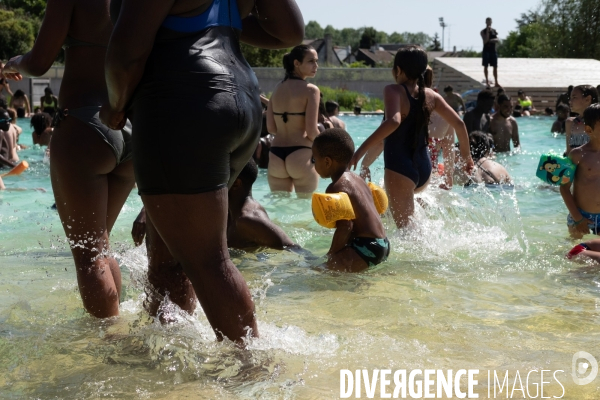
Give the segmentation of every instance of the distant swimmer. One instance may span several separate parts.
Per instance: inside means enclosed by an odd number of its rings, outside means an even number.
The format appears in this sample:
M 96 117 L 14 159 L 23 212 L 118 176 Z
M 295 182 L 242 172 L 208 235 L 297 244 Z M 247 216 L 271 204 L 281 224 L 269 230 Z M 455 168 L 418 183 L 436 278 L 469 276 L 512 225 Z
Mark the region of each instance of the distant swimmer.
M 371 191 L 363 179 L 349 170 L 349 165 L 354 153 L 354 144 L 351 137 L 346 131 L 337 128 L 324 131 L 316 138 L 312 151 L 315 168 L 322 178 L 331 178 L 332 182 L 326 189 L 326 193 L 344 193 L 348 195 L 356 219 L 337 221 L 330 248 L 327 254 L 327 267 L 339 271 L 357 272 L 386 261 L 390 252 L 390 244 L 388 240 L 380 217 L 375 205 Z
M 53 91 L 49 86 L 44 89 L 45 94 L 40 100 L 40 108 L 43 112 L 47 113 L 51 116 L 54 117 L 55 112 L 58 110 L 58 98 L 53 95 Z
M 518 125 L 516 120 L 512 115 L 512 101 L 507 95 L 503 94 L 498 97 L 497 101 L 499 108 L 491 117 L 489 131 L 492 134 L 495 152 L 510 152 L 511 150 L 510 142 L 512 141 L 514 151 L 518 151 L 520 148 L 520 143 Z
M 566 140 L 566 153 L 569 153 L 572 149 L 583 145 L 589 142 L 589 136 L 585 129 L 583 114 L 584 110 L 591 105 L 598 103 L 598 92 L 595 87 L 588 85 L 579 85 L 574 88 L 571 94 L 570 102 L 571 112 L 577 113 L 577 116 L 568 118 L 565 124 Z
M 78 288 L 85 310 L 95 317 L 104 318 L 118 316 L 121 291 L 121 271 L 110 247 L 110 233 L 124 203 L 134 186 L 134 179 L 129 132 L 111 129 L 101 123 L 98 116 L 102 103 L 108 100 L 104 69 L 107 45 L 112 32 L 112 25 L 109 15 L 109 0 L 57 0 L 48 2 L 42 25 L 32 50 L 21 56 L 14 57 L 4 66 L 3 73 L 8 79 L 22 80 L 22 75 L 39 76 L 45 74 L 63 47 L 65 54 L 65 67 L 59 96 L 56 125 L 52 134 L 50 173 L 57 210 L 67 239 L 72 243 L 71 250 L 76 270 Z M 41 126 L 46 128 L 45 115 L 37 116 L 42 120 Z M 57 106 L 56 101 L 52 97 L 52 105 Z M 40 140 L 45 141 L 43 132 Z
M 472 157 L 475 163 L 475 169 L 472 175 L 467 175 L 457 167 L 454 172 L 456 183 L 466 186 L 483 183 L 487 185 L 513 184 L 512 179 L 504 166 L 496 162 L 491 159 L 493 151 L 494 142 L 489 133 L 474 131 L 469 134 L 469 144 Z
M 339 113 L 339 105 L 336 101 L 328 100 L 325 104 L 326 109 L 327 113 L 335 128 L 336 128 L 346 129 L 346 125 L 339 117 L 338 119 Z
M 518 91 L 518 96 L 517 101 L 518 101 L 521 108 L 521 112 L 522 116 L 529 116 L 533 113 L 536 113 L 536 109 L 531 98 L 525 94 L 525 92 L 521 90 Z
M 490 113 L 493 107 L 495 100 L 495 96 L 490 90 L 486 89 L 479 92 L 477 98 L 477 103 L 475 108 L 465 114 L 463 119 L 468 132 L 479 131 L 489 132 L 491 117 Z
M 13 150 L 16 146 L 16 143 L 13 137 L 14 136 L 10 133 L 11 125 L 10 123 L 11 119 L 6 109 L 0 108 L 0 167 L 5 166 L 5 167 L 14 168 L 18 159 L 13 161 Z
M 568 210 L 567 223 L 570 235 L 577 238 L 590 233 L 600 235 L 600 191 L 600 104 L 591 104 L 583 113 L 585 131 L 589 136 L 589 142 L 581 146 L 571 150 L 568 156 L 571 161 L 577 166 L 574 179 L 569 184 L 560 185 L 560 193 Z
M 14 92 L 14 94 L 10 100 L 9 106 L 15 109 L 19 118 L 25 118 L 31 116 L 31 107 L 28 96 L 21 90 L 19 89 Z M 11 65 L 10 61 L 5 67 Z
M 32 136 L 32 141 L 34 145 L 45 146 L 49 146 L 53 132 L 52 123 L 52 118 L 48 113 L 42 112 L 33 115 L 31 119 L 30 124 L 33 129 Z
M 562 103 L 557 106 L 556 113 L 557 118 L 554 122 L 551 129 L 551 133 L 556 133 L 565 134 L 566 130 L 566 122 L 569 117 L 570 111 L 570 107 L 566 104 L 562 104 Z
M 558 112 L 558 108 L 560 104 L 564 104 L 568 105 L 570 103 L 570 99 L 571 93 L 574 87 L 573 85 L 570 85 L 567 90 L 567 92 L 558 95 L 557 98 L 555 106 L 555 111 Z
M 463 98 L 458 94 L 453 91 L 453 86 L 449 85 L 444 88 L 444 94 L 443 98 L 454 110 L 454 111 L 458 113 L 462 106 L 462 111 L 466 113 L 466 107 Z
M 492 19 L 488 17 L 486 20 L 486 27 L 480 33 L 484 45 L 482 53 L 482 64 L 484 67 L 484 73 L 487 86 L 490 86 L 488 75 L 488 66 L 493 66 L 493 74 L 495 83 L 494 86 L 499 87 L 497 74 L 498 58 L 496 47 L 496 45 L 499 41 L 497 31 L 492 28 Z
M 268 174 L 268 180 L 271 191 L 295 192 L 305 195 L 311 193 L 317 188 L 319 177 L 310 161 L 312 144 L 315 138 L 319 133 L 318 122 L 319 118 L 320 92 L 317 86 L 306 82 L 306 78 L 315 76 L 318 68 L 318 54 L 311 46 L 300 45 L 293 48 L 289 53 L 284 56 L 283 63 L 285 71 L 285 78 L 276 86 L 271 97 L 267 111 L 267 124 L 268 130 L 274 137 L 270 151 Z

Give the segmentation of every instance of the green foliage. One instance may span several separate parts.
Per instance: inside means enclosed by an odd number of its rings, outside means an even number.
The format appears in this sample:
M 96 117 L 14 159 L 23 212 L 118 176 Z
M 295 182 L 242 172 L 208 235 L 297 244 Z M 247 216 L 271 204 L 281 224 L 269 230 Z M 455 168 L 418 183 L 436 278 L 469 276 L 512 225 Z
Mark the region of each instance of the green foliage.
M 428 49 L 432 51 L 441 51 L 441 46 L 437 32 L 436 32 L 433 38 L 433 42 L 431 46 Z
M 324 37 L 324 31 L 323 29 L 318 22 L 314 21 L 309 21 L 305 26 L 305 36 L 303 36 L 307 39 L 320 39 Z
M 385 31 L 378 31 L 372 27 L 366 27 L 357 29 L 351 28 L 344 28 L 339 30 L 330 25 L 322 28 L 318 22 L 314 21 L 309 21 L 305 27 L 305 39 L 318 39 L 323 38 L 325 34 L 331 34 L 335 46 L 351 46 L 353 52 L 359 48 L 369 48 L 374 44 L 397 43 L 419 44 L 426 47 L 432 44 L 432 37 L 422 32 L 413 33 L 409 32 L 400 33 L 394 32 L 388 35 Z
M 352 63 L 346 65 L 346 67 L 351 68 L 366 68 L 368 67 L 365 62 L 361 60 L 362 61 L 356 61 Z
M 39 18 L 43 18 L 45 12 L 47 0 L 0 0 L 0 6 L 12 11 L 21 9 L 25 13 Z
M 290 51 L 288 49 L 272 50 L 259 48 L 242 43 L 241 44 L 241 50 L 245 58 L 252 67 L 282 67 L 283 55 Z
M 7 60 L 14 56 L 26 53 L 33 45 L 36 33 L 39 26 L 39 20 L 25 15 L 21 10 L 11 11 L 0 9 L 0 43 L 3 43 L 0 47 L 0 59 Z
M 518 26 L 517 30 L 511 32 L 498 49 L 500 55 L 507 57 L 535 57 L 550 58 L 554 57 L 567 58 L 591 58 L 600 59 L 600 2 L 596 0 L 543 0 L 538 10 L 522 14 L 520 18 L 516 20 Z
M 357 105 L 361 107 L 363 111 L 370 111 L 383 110 L 384 106 L 383 102 L 381 99 L 370 97 L 369 96 L 355 91 L 351 91 L 343 89 L 336 89 L 325 86 L 318 86 L 323 96 L 324 102 L 331 100 L 338 102 L 341 111 L 351 111 Z

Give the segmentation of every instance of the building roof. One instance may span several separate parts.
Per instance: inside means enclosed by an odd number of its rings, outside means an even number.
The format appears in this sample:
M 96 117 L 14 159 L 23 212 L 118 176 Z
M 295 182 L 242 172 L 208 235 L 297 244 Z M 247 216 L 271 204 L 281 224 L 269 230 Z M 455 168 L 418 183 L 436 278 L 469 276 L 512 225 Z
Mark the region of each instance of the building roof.
M 592 59 L 529 58 L 498 58 L 498 80 L 503 87 L 516 88 L 561 88 L 565 89 L 570 85 L 589 84 L 595 86 L 600 84 L 600 61 Z M 479 82 L 483 80 L 483 68 L 481 64 L 481 58 L 439 57 L 435 60 Z
M 375 64 L 389 63 L 394 60 L 395 51 L 378 50 L 362 49 L 358 49 L 358 53 L 363 55 L 372 60 Z

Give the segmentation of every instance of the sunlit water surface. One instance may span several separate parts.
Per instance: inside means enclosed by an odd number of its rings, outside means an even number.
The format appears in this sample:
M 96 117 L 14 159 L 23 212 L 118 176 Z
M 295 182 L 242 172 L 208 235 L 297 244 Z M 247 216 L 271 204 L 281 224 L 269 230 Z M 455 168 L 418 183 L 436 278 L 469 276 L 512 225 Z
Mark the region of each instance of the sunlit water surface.
M 515 190 L 455 187 L 450 194 L 431 185 L 417 207 L 415 228 L 396 232 L 387 216 L 385 220 L 393 251 L 386 263 L 360 274 L 330 273 L 314 268 L 315 262 L 292 253 L 267 250 L 256 254 L 232 251 L 232 258 L 248 282 L 255 300 L 261 338 L 249 342 L 249 351 L 236 350 L 230 343 L 217 343 L 202 310 L 188 317 L 167 302 L 163 307 L 179 321 L 165 326 L 151 320 L 143 310 L 143 284 L 147 261 L 144 247 L 134 248 L 129 231 L 142 204 L 136 192 L 131 192 L 112 233 L 112 248 L 124 272 L 120 318 L 100 321 L 85 314 L 76 284 L 74 266 L 57 213 L 50 208 L 54 201 L 43 150 L 35 146 L 19 153 L 32 166 L 22 176 L 4 179 L 10 191 L 0 192 L 0 397 L 11 399 L 154 398 L 159 399 L 214 398 L 339 398 L 341 369 L 480 369 L 478 393 L 487 398 L 487 370 L 520 372 L 523 376 L 532 369 L 565 370 L 557 375 L 565 387 L 567 399 L 600 398 L 600 377 L 587 386 L 576 386 L 570 376 L 572 355 L 582 349 L 600 358 L 600 273 L 592 264 L 568 262 L 563 256 L 575 242 L 568 238 L 565 221 L 567 212 L 558 191 L 535 178 L 535 171 L 540 154 L 549 150 L 564 151 L 564 138 L 550 135 L 551 118 L 520 118 L 522 154 L 498 156 L 516 182 Z M 268 189 L 266 171 L 262 170 L 254 188 L 254 197 L 264 205 L 271 217 L 297 242 L 320 257 L 328 250 L 332 233 L 313 222 L 309 200 L 272 196 Z M 343 117 L 358 146 L 378 125 L 381 117 Z M 31 144 L 29 120 L 21 120 L 23 144 Z M 562 391 L 553 379 L 543 395 L 560 396 Z M 382 182 L 383 165 L 380 159 L 372 169 L 376 181 Z M 324 191 L 327 181 L 320 181 L 319 190 Z M 14 191 L 18 188 L 47 190 Z

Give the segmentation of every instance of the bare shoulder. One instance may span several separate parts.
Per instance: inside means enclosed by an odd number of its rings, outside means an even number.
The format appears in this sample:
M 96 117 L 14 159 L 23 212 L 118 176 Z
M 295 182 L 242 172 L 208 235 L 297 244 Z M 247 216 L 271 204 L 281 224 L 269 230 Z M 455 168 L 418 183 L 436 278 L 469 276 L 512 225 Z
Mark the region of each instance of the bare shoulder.
M 319 89 L 316 85 L 308 83 L 306 87 L 307 91 L 311 94 L 320 94 L 320 90 Z
M 586 153 L 585 148 L 585 146 L 583 146 L 572 149 L 567 157 L 577 165 L 581 162 L 583 158 Z

